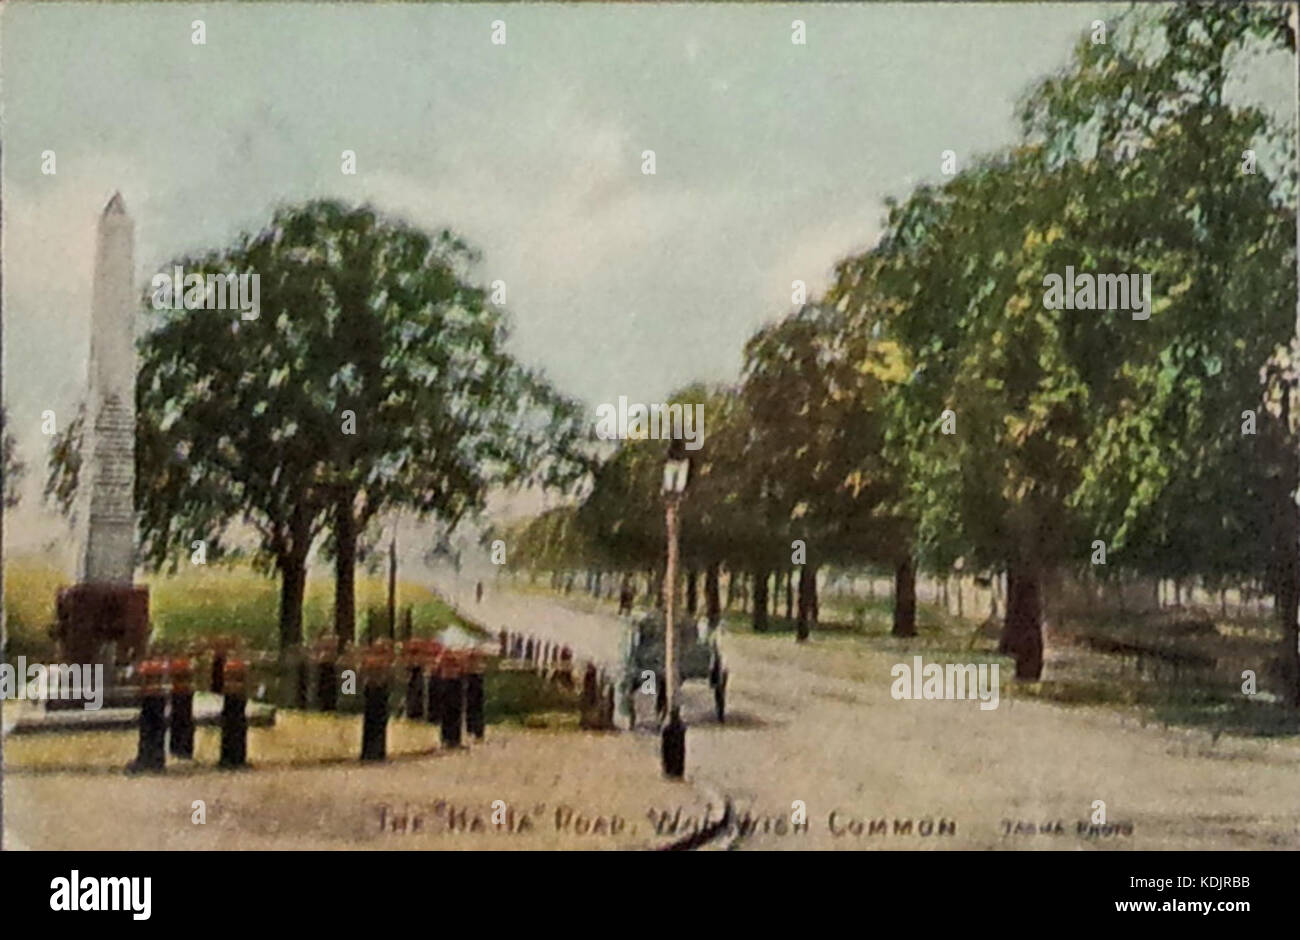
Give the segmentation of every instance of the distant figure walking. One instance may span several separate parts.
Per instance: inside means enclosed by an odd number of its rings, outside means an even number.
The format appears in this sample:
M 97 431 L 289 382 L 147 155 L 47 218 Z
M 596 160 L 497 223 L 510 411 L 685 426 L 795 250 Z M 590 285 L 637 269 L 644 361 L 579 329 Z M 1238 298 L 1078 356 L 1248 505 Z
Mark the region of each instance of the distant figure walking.
M 619 614 L 622 615 L 631 613 L 634 596 L 633 586 L 629 580 L 624 579 L 620 589 L 619 600 Z
M 476 602 L 481 603 L 483 595 L 483 583 L 479 580 L 476 584 Z

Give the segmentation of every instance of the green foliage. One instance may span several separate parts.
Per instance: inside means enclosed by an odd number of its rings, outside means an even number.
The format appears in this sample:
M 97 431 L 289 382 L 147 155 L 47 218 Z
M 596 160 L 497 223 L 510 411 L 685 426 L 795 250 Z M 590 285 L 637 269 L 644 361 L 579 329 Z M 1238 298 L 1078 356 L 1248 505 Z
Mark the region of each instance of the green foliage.
M 259 534 L 258 563 L 290 575 L 282 608 L 282 642 L 297 642 L 301 587 L 297 583 L 309 550 L 339 504 L 351 509 L 350 541 L 382 510 L 401 509 L 454 521 L 482 506 L 489 486 L 514 484 L 571 485 L 587 467 L 579 450 L 580 414 L 576 406 L 503 351 L 508 334 L 505 318 L 469 280 L 476 253 L 449 230 L 433 236 L 370 210 L 319 201 L 281 209 L 258 234 L 241 236 L 231 248 L 173 261 L 191 274 L 253 273 L 260 277 L 261 315 L 252 321 L 201 309 L 156 311 L 160 323 L 141 340 L 137 388 L 137 496 L 143 557 L 153 567 L 174 566 L 195 539 L 207 541 L 209 558 L 221 558 L 232 525 L 247 524 Z M 78 420 L 54 444 L 48 494 L 67 510 L 76 491 L 82 420 Z
M 0 495 L 2 495 L 4 508 L 12 508 L 19 503 L 18 488 L 25 473 L 25 465 L 17 456 L 16 443 L 6 426 L 7 420 L 5 408 L 0 407 Z

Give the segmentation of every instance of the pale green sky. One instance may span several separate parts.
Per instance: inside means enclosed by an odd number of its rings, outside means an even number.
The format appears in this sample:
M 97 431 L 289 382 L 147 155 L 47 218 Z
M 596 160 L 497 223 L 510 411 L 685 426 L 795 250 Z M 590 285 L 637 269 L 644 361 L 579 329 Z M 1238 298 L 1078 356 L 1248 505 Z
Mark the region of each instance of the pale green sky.
M 1124 6 L 1088 4 L 794 5 L 95 5 L 6 3 L 3 10 L 5 386 L 14 428 L 29 469 L 23 513 L 32 510 L 45 467 L 40 411 L 66 415 L 84 388 L 94 218 L 112 191 L 120 188 L 136 224 L 137 281 L 178 253 L 226 244 L 239 230 L 260 227 L 278 202 L 320 195 L 367 201 L 421 225 L 456 228 L 483 252 L 480 280 L 505 279 L 516 327 L 513 350 L 584 401 L 655 401 L 686 381 L 734 379 L 743 342 L 756 327 L 790 309 L 790 282 L 799 277 L 817 291 L 838 258 L 875 240 L 884 198 L 938 175 L 941 152 L 952 148 L 960 161 L 1014 141 L 1013 102 L 1039 77 L 1066 64 L 1071 43 L 1098 17 L 1114 17 Z M 358 153 L 357 176 L 339 173 L 343 149 Z M 507 21 L 507 45 L 489 43 L 491 22 Z M 657 176 L 641 175 L 641 151 L 656 151 Z M 789 41 L 794 18 L 807 22 L 807 46 Z M 205 19 L 207 45 L 192 46 L 190 23 Z M 57 152 L 57 176 L 39 173 L 44 150 Z

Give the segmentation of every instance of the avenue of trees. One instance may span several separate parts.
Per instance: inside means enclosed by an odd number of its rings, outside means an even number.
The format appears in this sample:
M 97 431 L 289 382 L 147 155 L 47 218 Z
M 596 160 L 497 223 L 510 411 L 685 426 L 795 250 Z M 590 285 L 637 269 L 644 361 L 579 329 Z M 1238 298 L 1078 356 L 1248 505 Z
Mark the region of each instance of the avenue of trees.
M 1021 139 L 1006 151 L 967 160 L 956 175 L 890 203 L 883 235 L 871 250 L 840 260 L 828 291 L 750 338 L 736 387 L 681 388 L 670 400 L 703 404 L 709 431 L 681 509 L 688 603 L 695 610 L 696 577 L 704 577 L 707 612 L 716 617 L 719 568 L 752 584 L 754 629 L 766 627 L 769 574 L 798 570 L 800 639 L 816 616 L 816 570 L 821 566 L 888 566 L 896 575 L 894 633 L 913 634 L 917 568 L 946 572 L 960 558 L 969 570 L 1006 572 L 1008 592 L 1000 645 L 1024 680 L 1041 676 L 1043 578 L 1052 569 L 1090 570 L 1099 577 L 1175 577 L 1208 585 L 1263 583 L 1273 595 L 1285 638 L 1283 661 L 1291 703 L 1300 706 L 1298 452 L 1294 350 L 1296 304 L 1294 126 L 1233 92 L 1261 64 L 1290 56 L 1296 47 L 1282 7 L 1180 4 L 1137 10 L 1110 25 L 1105 43 L 1083 36 L 1068 67 L 1036 84 L 1020 104 Z M 663 564 L 662 441 L 626 441 L 595 471 L 585 499 L 499 533 L 530 566 L 655 573 Z M 1151 275 L 1150 319 L 1134 319 L 1129 310 L 1048 309 L 1043 279 L 1075 272 Z M 796 539 L 807 548 L 802 565 L 791 563 Z M 1097 541 L 1104 543 L 1106 567 L 1095 566 Z
M 895 573 L 894 634 L 914 635 L 917 570 L 1006 572 L 1008 590 L 1000 645 L 1024 680 L 1041 676 L 1043 586 L 1049 571 L 1073 568 L 1107 578 L 1165 576 L 1215 585 L 1261 583 L 1276 597 L 1291 704 L 1300 705 L 1297 615 L 1300 604 L 1300 404 L 1296 349 L 1295 132 L 1291 119 L 1252 105 L 1242 90 L 1296 48 L 1283 6 L 1190 3 L 1141 8 L 1081 37 L 1069 65 L 1030 88 L 1019 107 L 1020 139 L 1000 153 L 963 157 L 958 172 L 889 203 L 882 235 L 872 249 L 840 259 L 827 291 L 749 338 L 737 384 L 679 388 L 671 401 L 703 405 L 708 432 L 680 510 L 687 607 L 718 619 L 722 581 L 751 590 L 755 629 L 766 629 L 772 583 L 782 588 L 801 640 L 818 620 L 817 570 L 871 566 Z M 175 565 L 200 539 L 216 558 L 237 530 L 257 533 L 257 561 L 281 580 L 280 645 L 300 644 L 308 553 L 320 544 L 335 565 L 335 630 L 354 636 L 357 549 L 379 518 L 401 511 L 451 529 L 499 486 L 540 486 L 582 492 L 582 498 L 487 536 L 506 539 L 512 563 L 547 571 L 585 571 L 591 580 L 643 574 L 654 594 L 664 565 L 663 441 L 624 441 L 598 462 L 582 410 L 505 352 L 506 316 L 471 279 L 476 253 L 451 231 L 429 234 L 365 209 L 322 200 L 279 210 L 265 228 L 211 253 L 175 260 L 190 274 L 260 274 L 261 316 L 247 321 L 202 310 L 150 310 L 158 324 L 139 343 L 136 503 L 144 557 L 151 566 Z M 1057 309 L 1045 302 L 1045 279 L 1065 272 L 1150 276 L 1149 319 L 1124 310 Z M 53 440 L 46 494 L 68 513 L 75 503 L 85 417 L 77 417 Z M 16 468 L 6 447 L 6 484 Z

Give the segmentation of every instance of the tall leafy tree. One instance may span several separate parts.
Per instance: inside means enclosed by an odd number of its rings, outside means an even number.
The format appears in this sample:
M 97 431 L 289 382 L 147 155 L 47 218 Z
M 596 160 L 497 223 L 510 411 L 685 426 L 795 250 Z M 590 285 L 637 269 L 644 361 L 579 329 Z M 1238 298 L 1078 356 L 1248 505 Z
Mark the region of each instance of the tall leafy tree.
M 577 408 L 502 350 L 507 334 L 503 315 L 490 309 L 483 292 L 467 281 L 471 250 L 448 231 L 433 236 L 375 213 L 327 201 L 282 209 L 260 233 L 241 236 L 232 248 L 174 262 L 195 275 L 253 272 L 260 276 L 260 317 L 205 310 L 159 310 L 160 323 L 141 340 L 137 390 L 137 500 L 145 557 L 158 566 L 200 538 L 218 555 L 232 522 L 243 522 L 259 533 L 260 557 L 281 576 L 280 633 L 284 647 L 301 642 L 306 559 L 319 534 L 332 525 L 336 564 L 336 630 L 351 639 L 355 617 L 353 584 L 357 536 L 378 513 L 392 507 L 454 519 L 482 504 L 487 487 L 498 483 L 571 481 L 585 466 L 575 448 L 579 424 Z M 79 447 L 72 427 L 54 447 L 50 491 L 67 506 L 76 488 Z
M 1087 216 L 1094 234 L 1106 233 L 1119 244 L 1142 246 L 1130 258 L 1167 286 L 1162 316 L 1129 342 L 1113 411 L 1093 429 L 1082 485 L 1073 500 L 1098 530 L 1111 532 L 1127 563 L 1152 573 L 1178 577 L 1201 575 L 1217 581 L 1261 573 L 1274 594 L 1283 633 L 1288 696 L 1300 706 L 1300 661 L 1297 610 L 1300 605 L 1300 525 L 1293 497 L 1298 485 L 1294 366 L 1294 177 L 1281 169 L 1294 164 L 1294 126 L 1274 123 L 1269 113 L 1232 89 L 1244 67 L 1295 51 L 1285 5 L 1228 5 L 1193 3 L 1136 11 L 1122 20 L 1106 46 L 1080 42 L 1071 68 L 1044 81 L 1028 95 L 1020 111 L 1027 137 L 1040 144 L 1044 164 L 1114 178 L 1113 187 L 1090 200 Z M 1247 410 L 1258 414 L 1258 433 L 1242 435 Z
M 804 543 L 807 561 L 799 567 L 800 596 L 796 637 L 804 640 L 816 615 L 816 573 L 821 564 L 894 560 L 910 555 L 899 519 L 892 514 L 897 480 L 883 456 L 884 415 L 881 408 L 887 384 L 901 378 L 896 350 L 888 344 L 873 343 L 856 331 L 852 317 L 830 305 L 807 305 L 784 320 L 758 333 L 747 343 L 743 393 L 754 435 L 753 450 L 769 484 L 769 499 L 775 506 L 776 530 L 770 533 L 782 552 L 796 539 Z
M 305 294 L 296 300 L 313 311 L 317 327 L 310 361 L 313 380 L 307 388 L 316 418 L 327 429 L 323 485 L 330 500 L 332 553 L 335 560 L 335 628 L 345 638 L 354 635 L 356 538 L 378 514 L 396 508 L 453 519 L 482 507 L 487 490 L 493 485 L 572 485 L 587 468 L 578 448 L 582 417 L 576 405 L 554 391 L 540 374 L 522 366 L 503 349 L 509 335 L 505 316 L 469 278 L 478 255 L 450 230 L 431 235 L 364 207 L 354 209 L 335 202 L 317 202 L 279 213 L 256 247 L 270 265 L 283 258 L 302 271 Z

